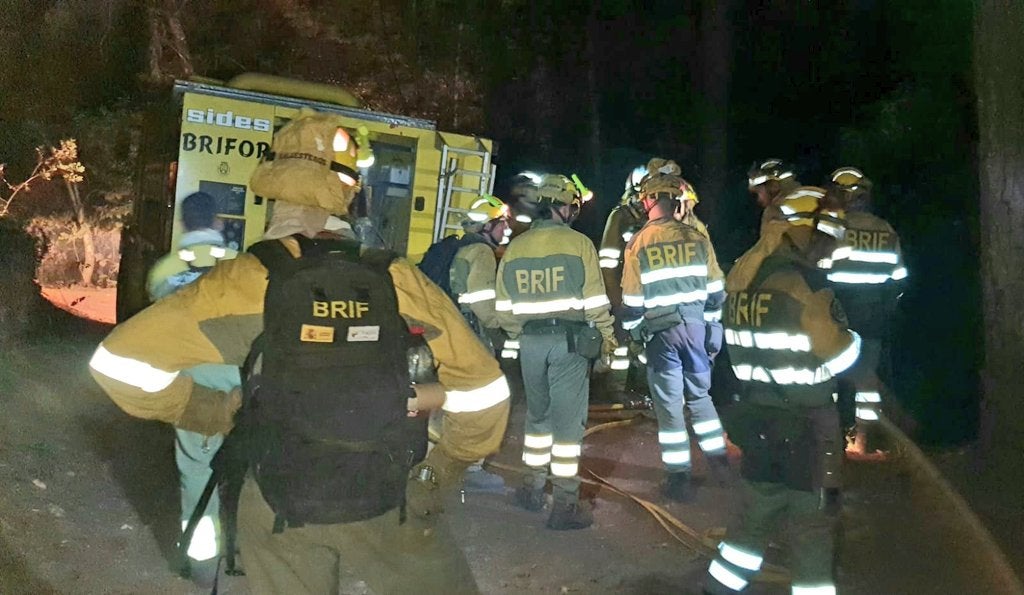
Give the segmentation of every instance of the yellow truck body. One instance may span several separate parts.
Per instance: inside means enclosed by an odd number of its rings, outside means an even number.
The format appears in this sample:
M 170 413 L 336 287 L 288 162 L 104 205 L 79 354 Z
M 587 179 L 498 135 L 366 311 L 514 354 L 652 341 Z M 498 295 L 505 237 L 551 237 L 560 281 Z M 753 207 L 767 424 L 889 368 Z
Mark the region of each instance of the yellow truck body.
M 494 179 L 494 141 L 484 138 L 439 131 L 432 121 L 360 109 L 355 98 L 340 88 L 263 75 L 243 75 L 225 84 L 196 81 L 177 81 L 174 86 L 174 103 L 150 119 L 149 136 L 167 135 L 177 129 L 177 147 L 142 156 L 134 218 L 124 228 L 117 314 L 120 320 L 146 305 L 139 294 L 148 265 L 175 246 L 182 231 L 178 208 L 183 198 L 198 190 L 214 195 L 225 237 L 230 246 L 242 250 L 261 239 L 272 202 L 251 192 L 247 184 L 254 169 L 271 145 L 274 132 L 304 107 L 339 115 L 346 127 L 367 127 L 375 159 L 373 165 L 361 170 L 364 182 L 364 210 L 378 243 L 418 262 L 431 243 L 458 231 L 459 215 L 482 193 L 491 193 Z M 162 121 L 177 113 L 175 127 Z

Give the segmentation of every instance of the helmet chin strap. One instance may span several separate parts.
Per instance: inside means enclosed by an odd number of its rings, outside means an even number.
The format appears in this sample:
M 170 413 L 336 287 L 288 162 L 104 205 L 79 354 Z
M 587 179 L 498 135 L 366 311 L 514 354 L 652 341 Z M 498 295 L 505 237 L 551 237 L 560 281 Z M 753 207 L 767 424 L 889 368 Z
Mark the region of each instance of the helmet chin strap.
M 498 224 L 496 219 L 488 222 L 481 231 L 482 231 L 481 235 L 487 244 L 493 248 L 501 244 L 502 239 L 494 239 L 494 231 Z
M 554 213 L 563 224 L 570 225 L 575 221 L 579 214 L 580 210 L 575 203 L 571 205 L 564 205 L 555 209 L 554 208 Z M 564 213 L 567 206 L 572 213 L 568 215 Z

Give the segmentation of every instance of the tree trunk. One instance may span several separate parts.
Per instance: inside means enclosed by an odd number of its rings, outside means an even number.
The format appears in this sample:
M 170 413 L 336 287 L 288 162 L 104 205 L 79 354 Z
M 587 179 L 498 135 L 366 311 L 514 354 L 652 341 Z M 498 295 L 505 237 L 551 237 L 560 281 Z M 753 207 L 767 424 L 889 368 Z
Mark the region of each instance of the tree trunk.
M 982 436 L 983 441 L 1012 447 L 1024 445 L 1024 400 L 1019 396 L 1020 367 L 1024 353 L 1024 162 L 1024 43 L 1024 4 L 1017 0 L 975 0 L 974 69 L 980 141 L 979 153 L 981 265 L 984 321 L 985 361 L 983 373 L 984 411 L 992 422 L 990 436 Z
M 728 182 L 728 106 L 733 54 L 731 13 L 736 0 L 703 0 L 701 8 L 699 30 L 700 77 L 698 82 L 701 93 L 701 111 L 700 152 L 701 186 L 699 194 L 710 199 L 702 203 L 703 215 L 712 226 L 720 222 L 722 209 L 715 208 L 717 202 L 724 199 Z
M 149 7 L 148 16 L 150 37 L 149 42 L 148 79 L 151 84 L 158 85 L 172 81 L 176 78 L 187 78 L 192 76 L 194 71 L 185 33 L 178 14 L 179 9 L 175 0 L 154 0 Z
M 78 234 L 81 238 L 83 247 L 83 257 L 79 265 L 82 285 L 87 286 L 92 285 L 96 267 L 96 255 L 93 229 L 91 224 L 87 219 L 84 204 L 81 197 L 78 183 L 64 182 L 72 206 Z
M 602 161 L 601 157 L 602 143 L 602 136 L 597 74 L 600 59 L 597 53 L 597 37 L 600 31 L 597 12 L 599 7 L 599 3 L 594 3 L 588 16 L 586 42 L 587 80 L 590 120 L 589 151 L 592 171 L 590 175 L 592 180 L 602 179 Z

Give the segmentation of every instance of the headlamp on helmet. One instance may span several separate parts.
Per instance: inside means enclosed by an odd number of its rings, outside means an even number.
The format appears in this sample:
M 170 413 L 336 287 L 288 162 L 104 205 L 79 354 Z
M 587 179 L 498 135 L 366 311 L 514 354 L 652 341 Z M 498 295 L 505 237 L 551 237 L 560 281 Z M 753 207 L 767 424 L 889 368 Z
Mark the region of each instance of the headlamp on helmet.
M 571 178 L 578 192 L 581 202 L 585 203 L 593 199 L 594 195 L 592 191 L 585 186 L 577 175 L 578 174 L 572 173 Z
M 339 126 L 335 132 L 332 143 L 332 148 L 334 152 L 334 159 L 330 166 L 344 185 L 352 187 L 358 186 L 361 176 L 355 168 L 357 164 L 357 146 L 348 131 Z
M 535 185 L 539 185 L 542 181 L 542 177 L 541 175 L 531 171 L 523 171 L 518 174 L 517 177 L 522 177 L 527 179 Z
M 794 169 L 779 159 L 769 159 L 759 163 L 754 163 L 748 172 L 748 188 L 752 189 L 771 180 L 782 180 L 794 176 Z
M 375 157 L 372 151 L 369 140 L 369 132 L 366 126 L 361 125 L 357 129 L 357 160 L 356 165 L 360 168 L 367 168 L 372 166 L 375 161 Z
M 647 174 L 647 167 L 642 165 L 634 168 L 625 181 L 625 190 L 629 190 L 631 189 L 638 190 L 640 183 Z

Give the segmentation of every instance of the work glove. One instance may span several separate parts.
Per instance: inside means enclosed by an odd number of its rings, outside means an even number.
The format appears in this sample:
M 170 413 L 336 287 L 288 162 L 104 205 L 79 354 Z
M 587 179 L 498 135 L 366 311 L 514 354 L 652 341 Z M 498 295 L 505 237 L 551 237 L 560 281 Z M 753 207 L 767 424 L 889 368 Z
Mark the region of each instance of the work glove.
M 507 334 L 502 328 L 484 328 L 484 332 L 490 343 L 491 348 L 498 351 L 499 353 L 507 339 Z
M 233 426 L 234 415 L 241 405 L 242 401 L 242 392 L 239 386 L 228 392 L 211 389 L 194 383 L 191 396 L 181 416 L 175 425 L 179 428 L 209 436 L 229 433 Z
M 424 460 L 411 470 L 406 493 L 406 510 L 408 517 L 419 520 L 436 518 L 444 510 L 443 505 L 445 498 L 459 486 L 463 475 L 470 462 L 458 461 L 447 456 L 440 447 L 434 447 Z
M 615 355 L 615 351 L 619 344 L 614 337 L 605 337 L 602 342 L 601 349 L 601 355 L 595 363 L 594 371 L 598 373 L 604 373 L 612 369 L 612 365 Z
M 433 382 L 431 383 L 413 384 L 411 388 L 413 393 L 407 400 L 407 409 L 410 414 L 416 414 L 420 411 L 431 411 L 443 408 L 446 398 L 446 391 L 441 383 Z
M 722 348 L 724 331 L 721 322 L 706 322 L 706 327 L 705 346 L 710 362 L 713 363 L 715 358 L 720 352 Z

